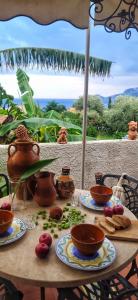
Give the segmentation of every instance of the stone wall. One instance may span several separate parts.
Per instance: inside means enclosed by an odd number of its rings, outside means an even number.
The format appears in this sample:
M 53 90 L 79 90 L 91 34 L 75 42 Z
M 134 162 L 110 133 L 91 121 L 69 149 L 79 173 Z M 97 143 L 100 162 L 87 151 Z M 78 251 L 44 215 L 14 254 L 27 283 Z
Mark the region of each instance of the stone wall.
M 85 188 L 87 189 L 94 184 L 94 173 L 100 171 L 104 173 L 109 173 L 120 174 L 124 172 L 134 177 L 138 178 L 138 140 L 134 141 L 124 140 L 113 140 L 111 141 L 108 140 L 104 141 L 99 141 L 87 142 L 86 148 L 85 169 Z M 67 143 L 69 144 L 64 145 L 53 143 L 43 144 L 39 144 L 40 146 L 41 159 L 44 159 L 58 157 L 58 159 L 50 166 L 48 168 L 56 173 L 56 175 L 60 174 L 62 166 L 68 165 L 71 169 L 71 172 L 74 177 L 76 187 L 79 188 L 81 187 L 81 175 L 82 153 L 82 143 L 80 142 Z M 0 172 L 6 172 L 7 151 L 8 145 L 0 145 Z

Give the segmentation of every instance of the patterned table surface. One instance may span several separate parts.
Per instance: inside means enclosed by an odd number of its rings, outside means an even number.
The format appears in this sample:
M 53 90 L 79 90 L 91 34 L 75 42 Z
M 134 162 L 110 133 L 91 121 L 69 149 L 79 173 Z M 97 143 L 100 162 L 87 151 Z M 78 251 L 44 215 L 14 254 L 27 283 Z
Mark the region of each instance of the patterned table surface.
M 137 243 L 133 242 L 119 241 L 112 241 L 113 244 L 116 250 L 116 258 L 112 264 L 105 269 L 103 269 L 96 271 L 86 271 L 72 268 L 61 261 L 57 256 L 55 250 L 55 244 L 58 241 L 53 241 L 49 254 L 47 258 L 42 260 L 36 257 L 34 249 L 39 239 L 40 234 L 43 232 L 41 227 L 38 226 L 33 229 L 26 232 L 22 238 L 13 243 L 0 247 L 0 276 L 11 279 L 11 280 L 15 279 L 30 284 L 37 286 L 52 287 L 69 287 L 76 286 L 87 283 L 104 279 L 110 277 L 115 271 L 119 271 L 127 265 L 135 257 L 138 252 L 138 247 Z M 35 213 L 39 209 L 34 202 L 28 202 L 28 207 L 24 211 L 16 213 L 14 217 L 24 219 L 26 215 Z M 88 209 L 83 206 L 79 209 L 87 214 L 86 221 L 93 223 L 95 216 L 101 215 L 101 212 Z M 88 191 L 75 190 L 75 196 L 78 197 L 78 195 L 88 193 Z M 125 208 L 125 214 L 129 216 L 132 219 L 136 218 L 129 210 Z M 56 205 L 65 206 L 66 201 L 57 201 Z M 0 199 L 0 203 L 4 202 L 5 198 Z M 68 228 L 67 233 L 71 232 Z

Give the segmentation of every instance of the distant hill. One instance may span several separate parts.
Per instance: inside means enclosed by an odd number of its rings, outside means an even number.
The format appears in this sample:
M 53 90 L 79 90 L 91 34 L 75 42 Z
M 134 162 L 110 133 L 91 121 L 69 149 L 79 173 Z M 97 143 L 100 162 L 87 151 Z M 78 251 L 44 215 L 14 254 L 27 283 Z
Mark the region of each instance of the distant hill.
M 134 87 L 136 88 L 130 88 L 125 90 L 123 93 L 117 94 L 112 95 L 108 97 L 104 97 L 100 95 L 98 95 L 101 99 L 106 107 L 107 106 L 108 106 L 109 97 L 111 97 L 112 101 L 114 102 L 114 101 L 116 97 L 121 95 L 123 96 L 127 95 L 128 96 L 138 97 L 138 87 Z

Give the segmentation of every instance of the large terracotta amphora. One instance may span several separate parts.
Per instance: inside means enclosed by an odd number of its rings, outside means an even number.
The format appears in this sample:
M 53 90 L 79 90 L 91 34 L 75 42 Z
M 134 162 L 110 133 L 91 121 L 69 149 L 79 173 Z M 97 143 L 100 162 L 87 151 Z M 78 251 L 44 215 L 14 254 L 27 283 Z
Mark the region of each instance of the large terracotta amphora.
M 56 199 L 56 190 L 54 186 L 54 173 L 53 173 L 46 171 L 42 171 L 44 172 L 40 172 L 36 177 L 36 185 L 35 190 L 34 199 L 38 204 L 40 206 L 51 206 L 54 202 Z
M 38 144 L 35 143 L 30 141 L 24 141 L 22 142 L 16 141 L 8 146 L 8 155 L 7 168 L 10 179 L 14 180 L 18 180 L 21 176 L 28 168 L 30 166 L 35 162 L 39 160 L 39 154 L 40 150 Z
M 8 174 L 10 178 L 13 182 L 18 182 L 19 179 L 24 172 L 34 163 L 39 160 L 39 152 L 40 152 L 38 144 L 29 141 L 19 142 L 17 141 L 9 145 L 8 150 L 8 157 L 7 166 Z M 30 185 L 32 191 L 34 188 L 35 180 L 34 176 L 29 177 L 31 178 L 26 179 L 26 200 L 31 200 L 33 197 L 31 192 L 30 194 Z M 24 194 L 24 190 L 20 187 L 20 197 L 22 193 L 23 194 Z
M 31 165 L 39 160 L 39 155 L 40 149 L 38 144 L 33 142 L 29 135 L 28 130 L 24 125 L 20 125 L 16 128 L 15 132 L 16 138 L 15 142 L 11 143 L 8 148 L 8 155 L 7 168 L 9 177 L 12 182 L 18 182 L 18 181 L 23 173 L 28 170 Z M 31 185 L 31 190 L 33 190 L 35 182 L 34 180 L 34 176 L 29 177 L 26 181 L 25 179 L 26 193 L 26 200 L 28 200 L 32 199 L 32 195 L 30 192 L 30 187 Z M 20 193 L 20 198 L 19 196 L 20 199 L 22 194 L 23 196 L 24 190 L 21 185 L 19 189 Z

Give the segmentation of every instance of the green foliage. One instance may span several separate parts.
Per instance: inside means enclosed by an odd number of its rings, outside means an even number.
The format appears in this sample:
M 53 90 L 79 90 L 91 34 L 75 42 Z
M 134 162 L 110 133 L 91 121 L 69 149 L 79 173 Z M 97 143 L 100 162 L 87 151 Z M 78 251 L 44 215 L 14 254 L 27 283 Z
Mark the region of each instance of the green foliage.
M 7 94 L 5 90 L 0 85 L 0 114 L 5 115 L 12 116 L 12 122 L 6 124 L 0 125 L 0 139 L 2 143 L 10 143 L 15 137 L 14 129 L 20 124 L 24 124 L 27 128 L 32 138 L 38 142 L 56 142 L 58 137 L 58 132 L 61 127 L 66 127 L 68 131 L 68 141 L 82 141 L 83 106 L 83 97 L 80 97 L 73 105 L 76 109 L 76 111 L 68 111 L 54 101 L 48 104 L 46 108 L 42 110 L 39 104 L 35 105 L 33 98 L 33 92 L 29 84 L 29 78 L 26 73 L 19 69 L 17 72 L 18 83 L 22 95 L 22 99 L 26 112 L 23 112 L 13 101 L 13 96 Z M 88 95 L 88 102 L 87 135 L 87 140 L 97 139 L 114 138 L 122 138 L 127 134 L 128 128 L 128 124 L 131 120 L 138 121 L 138 98 L 134 97 L 122 96 L 117 97 L 115 102 L 112 105 L 110 97 L 108 105 L 111 108 L 104 108 L 102 101 L 98 96 L 92 96 Z
M 81 73 L 85 71 L 85 55 L 68 51 L 60 50 L 56 49 L 38 48 L 26 47 L 28 48 L 17 48 L 1 50 L 0 53 L 0 67 L 6 66 L 6 69 L 10 69 L 21 68 L 21 67 L 25 68 L 29 67 L 30 68 L 36 68 L 41 70 L 44 69 L 52 69 L 60 71 L 73 71 L 77 73 L 81 71 Z M 89 63 L 89 73 L 100 76 L 107 76 L 109 75 L 112 63 L 111 61 L 103 60 L 104 59 L 95 58 L 90 56 Z
M 94 110 L 101 116 L 103 115 L 104 107 L 104 106 L 101 99 L 99 98 L 101 97 L 95 96 L 89 96 L 88 99 L 88 104 L 89 110 Z
M 97 135 L 97 130 L 94 126 L 90 125 L 88 126 L 87 127 L 87 135 L 91 137 L 96 137 Z
M 5 109 L 6 105 L 9 109 L 9 107 L 13 101 L 14 97 L 11 95 L 7 94 L 4 88 L 0 85 L 0 107 L 4 109 Z
M 19 69 L 18 69 L 16 73 L 18 84 L 21 94 L 21 98 L 22 100 L 27 113 L 27 114 L 29 117 L 37 115 L 36 114 L 36 106 L 33 99 L 33 94 L 34 94 L 32 89 L 31 88 L 29 84 L 29 77 L 27 75 L 23 70 Z
M 4 124 L 4 125 L 0 127 L 0 134 L 1 138 L 3 136 L 12 130 L 16 128 L 17 128 L 18 125 L 23 124 L 28 128 L 31 134 L 36 141 L 45 142 L 57 142 L 58 132 L 61 126 L 62 127 L 66 127 L 69 131 L 70 133 L 75 134 L 81 134 L 82 130 L 81 127 L 78 126 L 70 122 L 70 123 L 60 119 L 56 119 L 51 117 L 50 119 L 43 118 L 39 118 L 35 117 L 37 118 L 31 118 L 20 120 L 14 121 L 10 123 Z
M 65 111 L 66 109 L 66 107 L 64 105 L 56 103 L 57 102 L 53 100 L 53 101 L 48 102 L 48 103 L 45 109 L 42 110 L 45 112 L 47 112 L 52 110 L 55 111 L 60 112 L 58 113 Z
M 82 96 L 78 98 L 80 99 L 75 100 L 74 104 L 73 105 L 74 108 L 79 111 L 83 110 L 83 97 Z
M 12 197 L 12 201 L 13 201 L 17 191 L 19 187 L 21 182 L 27 179 L 31 176 L 35 174 L 41 170 L 41 169 L 55 161 L 58 158 L 52 158 L 54 159 L 40 160 L 38 161 L 28 167 L 28 168 L 22 175 L 18 181 L 16 185 L 14 193 Z
M 55 161 L 58 158 L 52 158 L 54 159 L 40 160 L 36 162 L 30 166 L 28 168 L 22 175 L 20 178 L 20 182 L 25 180 L 39 171 L 41 170 L 39 169 L 41 169 Z
M 92 110 L 88 112 L 88 124 L 91 125 L 98 127 L 101 123 L 102 119 L 98 112 L 94 110 Z
M 124 115 L 125 119 L 126 117 L 126 122 L 128 122 L 132 120 L 137 121 L 138 121 L 138 97 L 126 96 L 118 96 L 116 99 L 115 104 L 113 106 L 114 109 L 118 109 L 121 110 Z
M 101 116 L 103 114 L 104 106 L 101 99 L 97 96 L 93 96 L 89 95 L 88 98 L 88 110 L 91 111 L 89 110 L 94 110 L 98 112 Z M 75 104 L 74 102 L 73 107 L 77 108 L 75 109 L 79 111 L 83 110 L 83 97 L 81 97 L 83 96 L 79 97 L 79 99 L 75 101 Z
M 22 118 L 24 114 L 21 110 L 14 102 L 14 97 L 11 95 L 7 94 L 7 93 L 4 88 L 0 85 L 0 114 L 2 115 L 6 115 L 11 116 L 15 119 L 20 119 Z
M 53 118 L 48 119 L 44 118 L 36 118 L 38 117 L 34 118 L 24 119 L 23 122 L 27 127 L 28 129 L 29 127 L 36 128 L 40 128 L 40 127 L 45 125 L 48 126 L 58 126 L 59 128 L 62 127 L 66 127 L 68 129 L 74 129 L 79 131 L 82 132 L 82 130 L 79 126 L 75 125 L 70 122 L 71 123 L 65 122 L 66 121 L 60 119 L 60 120 Z
M 108 104 L 108 108 L 109 110 L 112 106 L 112 101 L 111 97 L 109 97 Z
M 120 132 L 122 132 L 127 133 L 128 129 L 128 122 L 130 122 L 132 120 L 138 121 L 138 98 L 134 97 L 124 96 L 118 96 L 114 104 L 110 110 L 105 110 L 104 112 L 104 116 L 105 126 L 109 133 L 116 134 L 117 134 Z
M 0 127 L 0 136 L 2 137 L 7 133 L 13 129 L 17 128 L 19 124 L 20 125 L 22 122 L 22 120 L 15 120 L 12 122 L 8 123 L 1 126 Z
M 78 126 L 81 126 L 82 128 L 82 123 L 83 117 L 81 113 L 75 112 L 76 113 L 67 111 L 63 112 L 61 117 L 67 122 L 70 122 Z
M 54 110 L 49 110 L 49 111 L 45 113 L 45 117 L 49 119 L 56 119 L 60 120 L 61 118 L 61 114 Z

